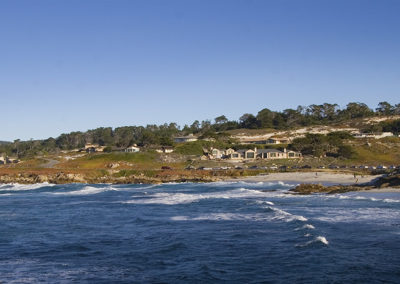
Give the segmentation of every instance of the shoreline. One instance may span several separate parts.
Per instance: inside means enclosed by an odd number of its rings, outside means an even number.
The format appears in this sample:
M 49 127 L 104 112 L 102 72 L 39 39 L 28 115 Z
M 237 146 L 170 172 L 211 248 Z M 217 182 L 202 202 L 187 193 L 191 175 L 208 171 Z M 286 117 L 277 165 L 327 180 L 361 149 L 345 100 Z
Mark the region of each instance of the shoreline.
M 348 185 L 361 184 L 368 183 L 380 177 L 382 175 L 357 175 L 354 178 L 354 174 L 336 172 L 286 172 L 282 173 L 270 173 L 266 175 L 262 175 L 243 177 L 231 178 L 224 181 L 236 181 L 259 182 L 268 182 L 281 181 L 286 182 L 309 183 L 319 183 L 333 185 Z
M 355 175 L 351 173 L 337 172 L 325 172 L 316 171 L 312 172 L 282 172 L 263 174 L 255 176 L 242 176 L 238 177 L 224 176 L 213 177 L 209 176 L 205 177 L 183 176 L 176 175 L 163 180 L 140 177 L 130 177 L 104 180 L 101 178 L 87 179 L 80 175 L 62 174 L 57 175 L 55 178 L 49 179 L 44 175 L 33 176 L 21 178 L 21 177 L 14 178 L 10 177 L 5 181 L 0 175 L 0 184 L 38 184 L 42 183 L 57 184 L 79 183 L 84 184 L 161 184 L 174 182 L 181 183 L 189 182 L 200 183 L 225 182 L 248 182 L 252 183 L 263 182 L 276 182 L 293 183 L 293 186 L 300 185 L 317 185 L 325 187 L 339 186 L 348 188 L 347 192 L 369 192 L 374 193 L 378 192 L 383 193 L 383 192 L 400 193 L 400 188 L 387 186 L 381 188 L 370 185 L 362 189 L 362 185 L 366 185 L 383 176 L 381 175 Z

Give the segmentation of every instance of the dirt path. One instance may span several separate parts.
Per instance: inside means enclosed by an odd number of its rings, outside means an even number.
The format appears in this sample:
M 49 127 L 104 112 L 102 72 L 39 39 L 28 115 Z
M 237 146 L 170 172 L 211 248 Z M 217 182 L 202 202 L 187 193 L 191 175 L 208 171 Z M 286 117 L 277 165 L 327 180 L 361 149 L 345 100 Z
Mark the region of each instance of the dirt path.
M 47 162 L 40 165 L 41 167 L 46 168 L 52 168 L 58 164 L 60 163 L 60 161 L 46 158 L 42 158 L 47 161 Z

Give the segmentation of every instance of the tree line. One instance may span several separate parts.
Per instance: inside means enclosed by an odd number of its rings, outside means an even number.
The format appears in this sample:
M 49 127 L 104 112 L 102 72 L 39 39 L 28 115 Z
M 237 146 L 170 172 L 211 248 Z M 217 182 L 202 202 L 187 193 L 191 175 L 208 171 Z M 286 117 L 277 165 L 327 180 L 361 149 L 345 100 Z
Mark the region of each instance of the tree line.
M 136 126 L 127 126 L 114 128 L 108 127 L 102 127 L 84 132 L 73 132 L 61 135 L 56 138 L 50 138 L 42 140 L 34 140 L 24 141 L 16 140 L 12 143 L 6 143 L 0 144 L 0 153 L 13 156 L 24 157 L 66 150 L 81 148 L 87 143 L 93 143 L 106 146 L 121 147 L 126 147 L 136 144 L 141 146 L 152 145 L 162 145 L 169 146 L 173 145 L 173 136 L 195 134 L 201 137 L 215 137 L 221 139 L 226 139 L 228 135 L 224 135 L 224 131 L 244 128 L 249 129 L 262 129 L 269 128 L 277 130 L 281 130 L 314 125 L 327 125 L 359 118 L 365 118 L 375 116 L 400 115 L 400 104 L 392 105 L 387 102 L 380 102 L 375 110 L 369 108 L 365 103 L 351 102 L 342 109 L 336 104 L 325 103 L 320 105 L 313 104 L 309 106 L 299 106 L 295 109 L 286 109 L 280 112 L 264 108 L 255 115 L 247 113 L 242 115 L 237 121 L 227 119 L 225 115 L 218 116 L 213 120 L 195 121 L 191 124 L 181 127 L 174 123 L 158 125 Z M 387 130 L 399 133 L 400 123 L 396 122 L 384 122 L 377 124 L 378 129 L 367 129 L 370 130 Z

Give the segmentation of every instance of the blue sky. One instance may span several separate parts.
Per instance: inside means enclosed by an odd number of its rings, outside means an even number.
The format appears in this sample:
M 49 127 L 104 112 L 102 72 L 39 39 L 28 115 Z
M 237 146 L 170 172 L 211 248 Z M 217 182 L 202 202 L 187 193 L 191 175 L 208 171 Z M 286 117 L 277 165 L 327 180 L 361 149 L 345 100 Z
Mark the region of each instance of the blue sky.
M 381 101 L 400 104 L 400 0 L 334 0 L 253 0 L 200 0 L 121 1 L 117 0 L 55 0 L 42 1 L 0 0 L 0 102 L 2 117 L 0 128 L 0 140 L 6 140 L 55 137 L 63 133 L 105 126 L 143 125 L 156 123 L 175 122 L 181 125 L 197 120 L 212 119 L 223 114 L 230 119 L 237 119 L 244 113 L 256 113 L 263 108 L 277 110 L 327 102 L 345 106 L 348 102 L 361 101 L 374 108 Z

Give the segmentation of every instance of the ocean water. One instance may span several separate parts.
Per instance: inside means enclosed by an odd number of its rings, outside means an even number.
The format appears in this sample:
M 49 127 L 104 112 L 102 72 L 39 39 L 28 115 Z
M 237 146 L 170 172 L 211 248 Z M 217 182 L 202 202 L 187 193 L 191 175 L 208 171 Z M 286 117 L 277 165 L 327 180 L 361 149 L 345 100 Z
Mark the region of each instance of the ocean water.
M 205 184 L 119 185 L 89 185 L 81 184 L 59 185 L 40 184 L 34 185 L 0 185 L 0 283 L 400 283 L 400 193 L 351 193 L 332 195 L 317 194 L 309 196 L 290 195 L 286 192 L 294 184 L 269 183 L 222 182 Z

